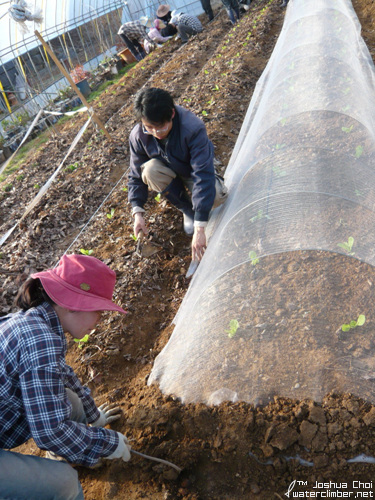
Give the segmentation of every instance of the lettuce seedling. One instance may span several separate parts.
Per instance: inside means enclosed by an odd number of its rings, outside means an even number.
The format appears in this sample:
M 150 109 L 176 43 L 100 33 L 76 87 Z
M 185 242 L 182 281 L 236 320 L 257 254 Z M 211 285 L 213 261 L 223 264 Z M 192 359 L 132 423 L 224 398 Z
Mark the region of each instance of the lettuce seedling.
M 351 256 L 355 255 L 355 252 L 352 251 L 352 248 L 354 243 L 354 239 L 353 237 L 349 237 L 347 242 L 340 243 L 336 246 L 338 246 L 344 250 Z
M 114 215 L 115 211 L 115 210 L 113 207 L 110 212 L 111 213 L 107 213 L 106 215 L 108 219 L 112 219 Z
M 229 325 L 229 330 L 225 331 L 228 333 L 228 337 L 232 339 L 235 335 L 239 327 L 239 323 L 237 320 L 233 319 L 231 319 Z
M 355 328 L 358 326 L 362 326 L 365 322 L 365 315 L 359 315 L 357 321 L 353 320 L 348 324 L 343 324 L 341 327 L 342 331 L 344 331 L 345 332 Z
M 88 342 L 89 338 L 89 334 L 87 334 L 81 339 L 74 339 L 74 342 L 78 343 L 78 348 L 82 349 L 83 345 Z
M 155 198 L 154 198 L 157 203 L 160 203 L 161 199 L 161 193 L 158 193 L 156 197 L 155 195 Z
M 249 257 L 251 260 L 251 264 L 254 266 L 259 263 L 259 259 L 255 251 L 250 251 L 249 253 Z
M 80 251 L 83 255 L 92 255 L 94 251 L 95 250 L 90 249 L 86 249 L 88 250 L 81 248 Z

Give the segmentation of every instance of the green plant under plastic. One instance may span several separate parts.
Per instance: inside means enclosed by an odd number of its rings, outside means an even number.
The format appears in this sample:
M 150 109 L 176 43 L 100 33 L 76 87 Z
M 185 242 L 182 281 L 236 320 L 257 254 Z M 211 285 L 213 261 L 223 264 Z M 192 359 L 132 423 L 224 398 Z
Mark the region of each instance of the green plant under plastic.
M 228 336 L 229 338 L 233 338 L 235 335 L 239 327 L 239 323 L 237 320 L 233 319 L 231 319 L 229 325 L 229 330 L 227 330 Z

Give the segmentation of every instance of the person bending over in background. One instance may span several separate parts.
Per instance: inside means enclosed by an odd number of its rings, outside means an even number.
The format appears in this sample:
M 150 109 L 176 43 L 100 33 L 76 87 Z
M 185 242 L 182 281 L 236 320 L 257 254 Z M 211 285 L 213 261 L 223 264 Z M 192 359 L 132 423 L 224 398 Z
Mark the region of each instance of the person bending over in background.
M 146 223 L 143 216 L 148 195 L 148 189 L 161 193 L 170 202 L 183 213 L 184 229 L 187 234 L 192 235 L 192 260 L 200 261 L 206 248 L 206 239 L 205 230 L 211 209 L 223 203 L 228 195 L 222 179 L 215 173 L 213 145 L 208 138 L 204 123 L 190 111 L 180 106 L 175 105 L 172 97 L 167 91 L 157 88 L 147 88 L 139 91 L 136 95 L 134 102 L 136 117 L 141 122 L 133 128 L 129 137 L 130 151 L 130 169 L 128 179 L 128 196 L 134 218 L 134 233 L 136 237 L 141 230 L 147 235 Z
M 83 387 L 74 372 L 65 362 L 67 343 L 64 332 L 80 340 L 93 329 L 100 319 L 101 311 L 112 310 L 125 314 L 124 310 L 111 301 L 116 278 L 114 272 L 97 258 L 81 255 L 64 255 L 56 268 L 33 274 L 21 287 L 16 298 L 16 305 L 22 310 L 0 318 L 0 498 L 38 500 L 83 500 L 84 496 L 76 472 L 68 463 L 90 466 L 96 465 L 101 458 L 130 460 L 130 447 L 125 436 L 104 426 L 120 417 L 120 409 L 107 404 L 97 408 L 88 388 Z M 17 453 L 9 450 L 24 443 L 32 437 L 39 448 L 48 451 L 47 458 Z
M 177 29 L 169 23 L 172 15 L 171 13 L 170 6 L 166 4 L 163 4 L 158 7 L 156 14 L 157 18 L 162 21 L 165 25 L 165 27 L 161 29 L 161 35 L 165 37 L 168 36 L 172 36 L 176 34 L 177 33 Z
M 146 53 L 142 45 L 143 40 L 145 39 L 152 44 L 152 40 L 149 38 L 147 26 L 150 22 L 149 18 L 143 17 L 140 20 L 132 21 L 123 24 L 119 29 L 118 34 L 122 39 L 126 45 L 137 61 L 139 61 L 146 57 Z
M 144 46 L 147 53 L 151 52 L 155 47 L 168 41 L 171 37 L 171 36 L 164 37 L 162 36 L 160 31 L 162 28 L 163 22 L 159 19 L 155 19 L 154 22 L 154 27 L 149 29 L 148 35 L 150 39 L 151 39 L 153 43 L 151 45 L 145 38 L 144 42 Z
M 189 37 L 197 34 L 203 31 L 203 28 L 201 23 L 197 17 L 173 11 L 171 19 L 170 24 L 176 28 L 181 38 L 183 44 L 187 42 Z

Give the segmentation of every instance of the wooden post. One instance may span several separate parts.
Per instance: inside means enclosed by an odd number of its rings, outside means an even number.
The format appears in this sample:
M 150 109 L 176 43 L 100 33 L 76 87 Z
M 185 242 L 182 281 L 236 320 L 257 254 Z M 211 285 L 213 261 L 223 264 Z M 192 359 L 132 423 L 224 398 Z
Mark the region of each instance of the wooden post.
M 80 98 L 83 104 L 90 110 L 90 106 L 89 104 L 79 89 L 74 82 L 70 75 L 65 69 L 53 52 L 49 46 L 44 40 L 43 38 L 37 30 L 35 30 L 35 34 L 45 49 L 51 57 L 57 66 L 68 81 L 73 89 L 77 94 Z M 92 110 L 91 115 L 93 120 L 104 133 L 107 138 L 111 141 L 112 139 L 101 120 L 99 118 Z

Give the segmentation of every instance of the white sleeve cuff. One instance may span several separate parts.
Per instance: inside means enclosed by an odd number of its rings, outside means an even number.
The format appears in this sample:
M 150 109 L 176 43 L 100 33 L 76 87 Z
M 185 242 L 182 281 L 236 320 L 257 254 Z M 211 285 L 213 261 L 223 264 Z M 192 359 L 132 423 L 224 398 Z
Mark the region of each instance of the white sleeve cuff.
M 208 222 L 206 221 L 194 221 L 194 227 L 201 227 L 205 228 L 207 226 Z
M 145 210 L 141 207 L 140 207 L 137 206 L 132 208 L 132 216 L 133 216 L 137 213 L 145 213 Z

